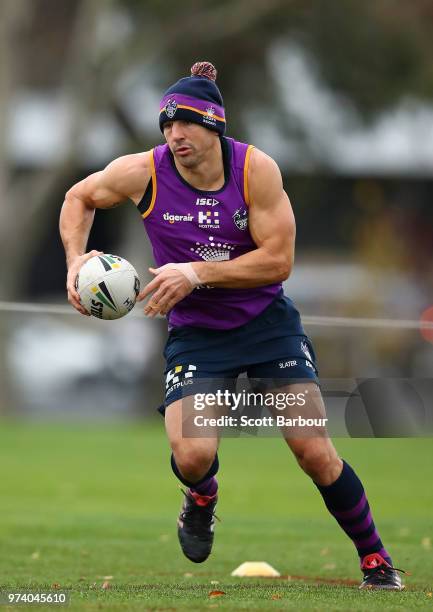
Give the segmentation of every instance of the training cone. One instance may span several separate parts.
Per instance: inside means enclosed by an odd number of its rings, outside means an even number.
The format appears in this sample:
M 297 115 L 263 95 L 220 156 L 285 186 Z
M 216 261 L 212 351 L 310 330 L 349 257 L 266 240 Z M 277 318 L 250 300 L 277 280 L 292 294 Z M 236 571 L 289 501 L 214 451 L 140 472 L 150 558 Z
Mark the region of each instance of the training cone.
M 280 573 L 276 570 L 269 564 L 266 562 L 244 562 L 237 568 L 231 573 L 231 576 L 248 577 L 279 577 Z

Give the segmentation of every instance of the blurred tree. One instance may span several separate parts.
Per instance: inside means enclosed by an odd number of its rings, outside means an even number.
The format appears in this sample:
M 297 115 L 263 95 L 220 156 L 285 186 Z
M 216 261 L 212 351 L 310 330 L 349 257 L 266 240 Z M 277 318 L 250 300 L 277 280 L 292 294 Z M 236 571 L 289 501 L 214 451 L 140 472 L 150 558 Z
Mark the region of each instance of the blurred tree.
M 72 169 L 77 166 L 80 158 L 78 143 L 88 119 L 95 85 L 91 77 L 90 63 L 95 40 L 94 33 L 101 4 L 96 0 L 83 0 L 79 3 L 62 72 L 62 80 L 58 85 L 61 93 L 69 97 L 72 109 L 68 142 L 63 156 L 59 156 L 56 164 L 49 168 L 38 168 L 15 178 L 7 147 L 8 134 L 5 128 L 0 129 L 1 154 L 0 165 L 3 169 L 1 180 L 2 205 L 0 209 L 0 256 L 3 261 L 8 261 L 11 265 L 3 267 L 0 289 L 0 299 L 6 297 L 19 297 L 22 287 L 24 269 L 44 230 L 43 218 L 46 207 L 55 205 L 51 197 L 59 183 L 65 185 Z M 2 76 L 0 80 L 0 103 L 3 109 L 2 119 L 6 122 L 15 91 L 26 84 L 12 81 L 16 68 L 24 58 L 20 43 L 35 20 L 41 17 L 36 11 L 29 10 L 29 4 L 22 0 L 0 3 L 0 22 L 4 30 L 1 38 L 4 47 L 1 54 Z
M 208 51 L 217 41 L 238 35 L 282 4 L 282 0 L 269 0 L 265 7 L 260 0 L 225 2 L 215 9 L 192 2 L 180 6 L 176 4 L 178 15 L 172 12 L 168 24 L 166 17 L 168 4 L 156 2 L 143 3 L 90 0 L 71 0 L 66 11 L 58 9 L 49 15 L 50 27 L 70 35 L 62 37 L 49 35 L 49 54 L 42 54 L 41 64 L 33 61 L 41 36 L 42 26 L 46 28 L 47 0 L 38 0 L 30 6 L 22 0 L 0 3 L 0 18 L 3 29 L 2 74 L 0 88 L 2 108 L 6 110 L 11 102 L 12 91 L 33 84 L 55 87 L 55 93 L 66 97 L 72 110 L 69 126 L 69 134 L 64 154 L 59 156 L 55 165 L 48 169 L 35 169 L 12 182 L 12 167 L 4 171 L 2 178 L 3 205 L 1 209 L 0 240 L 0 257 L 7 257 L 12 264 L 3 270 L 0 297 L 19 297 L 22 290 L 23 271 L 44 230 L 43 211 L 46 206 L 60 206 L 51 197 L 61 185 L 68 186 L 68 178 L 74 176 L 81 165 L 82 155 L 80 148 L 84 133 L 97 110 L 108 109 L 117 120 L 129 138 L 128 151 L 142 148 L 144 138 L 125 112 L 116 85 L 125 72 L 137 63 L 160 66 L 161 88 L 165 88 L 175 78 L 184 72 L 184 56 L 191 55 L 191 65 L 198 56 L 189 46 L 189 42 L 195 45 L 206 42 Z M 120 8 L 129 12 L 134 27 L 125 44 L 109 44 L 98 36 L 98 26 Z M 3 110 L 3 129 L 0 133 L 2 161 L 8 161 L 7 140 L 7 113 Z M 19 78 L 11 85 L 9 76 L 15 72 Z M 177 68 L 176 63 L 183 64 L 182 70 Z M 20 40 L 28 40 L 27 44 L 21 45 Z M 171 66 L 172 78 L 169 69 L 161 67 Z M 5 163 L 1 166 L 7 169 L 9 164 Z M 33 64 L 35 71 L 28 71 Z
M 142 150 L 154 144 L 155 131 L 136 124 L 124 103 L 129 93 L 123 77 L 135 72 L 144 84 L 161 92 L 177 78 L 187 75 L 191 64 L 198 59 L 210 59 L 219 70 L 218 82 L 223 92 L 228 112 L 228 132 L 235 137 L 245 139 L 248 108 L 257 108 L 259 116 L 276 118 L 277 136 L 283 143 L 285 136 L 298 130 L 301 155 L 302 129 L 291 122 L 277 89 L 269 52 L 276 44 L 293 40 L 310 52 L 325 79 L 332 89 L 344 95 L 368 120 L 405 95 L 433 98 L 432 36 L 433 7 L 428 0 L 415 0 L 407 4 L 396 0 L 379 0 L 360 3 L 354 0 L 224 0 L 212 5 L 196 0 L 179 2 L 154 0 L 70 0 L 56 4 L 49 0 L 3 0 L 0 4 L 0 100 L 2 111 L 0 118 L 0 185 L 2 192 L 0 211 L 0 256 L 13 264 L 2 270 L 0 297 L 17 298 L 22 292 L 25 268 L 43 234 L 47 209 L 58 211 L 57 194 L 80 174 L 92 170 L 83 165 L 82 142 L 90 124 L 99 113 L 105 112 L 116 122 L 123 139 L 118 148 L 124 152 Z M 31 168 L 17 175 L 7 150 L 9 108 L 14 102 L 14 94 L 28 88 L 36 88 L 66 98 L 71 112 L 66 150 L 51 168 Z M 157 108 L 145 108 L 142 113 L 156 113 Z
M 240 139 L 246 138 L 250 108 L 257 109 L 257 120 L 272 118 L 276 126 L 275 136 L 285 147 L 286 136 L 296 134 L 299 145 L 293 155 L 302 156 L 303 129 L 288 114 L 274 77 L 282 68 L 272 64 L 272 48 L 294 42 L 307 51 L 325 84 L 349 102 L 367 123 L 406 97 L 433 100 L 433 36 L 433 3 L 429 0 L 365 0 L 224 0 L 211 4 L 196 0 L 145 0 L 62 0 L 0 0 L 0 254 L 1 268 L 0 300 L 23 298 L 27 270 L 34 270 L 46 276 L 47 268 L 30 265 L 43 239 L 53 241 L 51 219 L 59 214 L 59 196 L 78 178 L 94 170 L 85 160 L 82 149 L 83 138 L 100 113 L 105 113 L 115 122 L 121 136 L 120 152 L 142 151 L 154 144 L 156 131 L 147 124 L 138 125 L 124 103 L 130 94 L 125 75 L 160 93 L 179 77 L 188 75 L 189 67 L 197 60 L 206 59 L 215 62 L 228 113 L 228 134 Z M 66 100 L 70 111 L 67 142 L 52 166 L 16 167 L 9 148 L 11 111 L 19 93 L 36 90 Z M 326 175 L 314 181 L 300 176 L 296 201 L 313 204 L 304 216 L 311 231 L 304 240 L 310 250 L 324 247 L 349 249 L 358 236 L 352 229 L 360 212 L 345 205 L 351 201 L 347 179 L 329 183 Z M 393 242 L 389 216 L 372 227 L 365 212 L 364 231 L 359 230 L 358 239 L 367 251 L 383 262 Z M 423 226 L 424 210 L 412 224 L 410 247 L 398 250 L 410 251 L 419 268 L 431 257 L 431 233 Z M 422 258 L 413 255 L 420 252 L 418 236 L 424 228 Z M 157 107 L 143 108 L 142 112 L 157 118 Z M 412 206 L 412 196 L 405 195 L 404 206 Z M 0 345 L 0 372 L 5 368 Z M 382 235 L 382 244 L 388 251 L 380 250 L 377 242 Z M 288 83 L 292 92 L 299 83 Z M 323 219 L 329 227 L 323 233 Z M 120 218 L 113 212 L 114 224 Z
M 381 0 L 361 2 L 354 0 L 337 1 L 318 0 L 302 29 L 302 40 L 312 51 L 321 68 L 325 79 L 331 87 L 347 96 L 366 117 L 370 117 L 405 95 L 433 99 L 433 66 L 430 60 L 433 54 L 433 38 L 431 34 L 433 22 L 433 4 L 425 0 L 415 0 L 409 3 L 392 0 Z

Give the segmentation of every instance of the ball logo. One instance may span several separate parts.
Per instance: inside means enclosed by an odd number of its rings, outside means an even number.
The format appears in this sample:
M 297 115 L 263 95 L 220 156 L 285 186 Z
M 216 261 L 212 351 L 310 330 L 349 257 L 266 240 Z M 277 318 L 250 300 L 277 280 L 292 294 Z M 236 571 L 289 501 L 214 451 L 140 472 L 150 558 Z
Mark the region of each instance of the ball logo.
M 167 116 L 169 119 L 173 118 L 177 110 L 177 104 L 175 100 L 171 99 L 169 99 L 165 107 L 165 112 Z
M 105 271 L 109 271 L 113 269 L 119 269 L 120 267 L 121 258 L 117 256 L 109 255 L 104 255 L 102 256 L 98 256 L 98 258 L 101 262 L 103 266 Z
M 98 285 L 91 287 L 92 293 L 105 305 L 112 310 L 116 312 L 117 308 L 104 281 L 101 281 Z M 92 303 L 95 307 L 98 304 L 92 299 Z M 97 314 L 93 316 L 98 316 Z M 102 307 L 101 312 L 102 314 Z
M 134 307 L 135 303 L 135 302 L 129 298 L 127 298 L 123 303 L 123 304 L 129 313 Z
M 103 318 L 103 303 L 93 299 L 91 301 L 91 305 L 90 312 L 92 316 L 101 319 Z

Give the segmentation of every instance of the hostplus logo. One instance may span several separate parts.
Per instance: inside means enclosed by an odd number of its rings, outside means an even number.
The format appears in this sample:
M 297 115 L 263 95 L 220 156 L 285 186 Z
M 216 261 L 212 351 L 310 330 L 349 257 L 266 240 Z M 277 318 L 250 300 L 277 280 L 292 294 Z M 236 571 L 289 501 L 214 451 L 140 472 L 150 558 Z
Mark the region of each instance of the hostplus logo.
M 192 222 L 194 219 L 193 215 L 189 214 L 185 215 L 176 215 L 169 212 L 165 212 L 163 215 L 163 219 L 171 224 L 173 224 L 176 222 Z
M 176 365 L 173 369 L 169 370 L 166 376 L 166 396 L 176 389 L 193 383 L 193 379 L 194 373 L 197 369 L 196 365 L 191 364 L 187 365 Z
M 219 215 L 218 211 L 209 211 L 211 210 L 203 211 L 200 210 L 198 216 L 198 223 L 199 227 L 207 229 L 219 229 Z

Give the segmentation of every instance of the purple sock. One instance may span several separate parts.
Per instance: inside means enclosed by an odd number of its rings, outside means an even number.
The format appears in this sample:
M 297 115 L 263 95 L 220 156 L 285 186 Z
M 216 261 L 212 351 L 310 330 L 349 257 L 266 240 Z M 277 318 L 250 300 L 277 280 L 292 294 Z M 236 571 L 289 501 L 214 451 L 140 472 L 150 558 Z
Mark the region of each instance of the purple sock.
M 200 483 L 201 484 L 190 486 L 190 490 L 199 494 L 200 495 L 209 496 L 213 496 L 217 493 L 218 487 L 218 483 L 216 478 L 213 476 Z
M 375 526 L 364 489 L 361 482 L 351 467 L 343 459 L 343 470 L 335 482 L 327 486 L 322 486 L 315 483 L 321 494 L 328 509 L 348 536 L 352 539 L 361 560 L 367 555 L 378 552 L 391 566 L 392 562 L 390 556 L 384 547 Z

